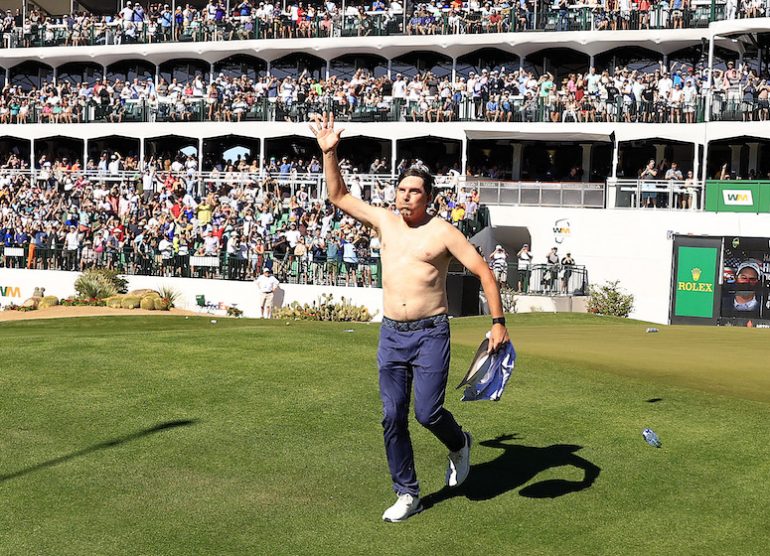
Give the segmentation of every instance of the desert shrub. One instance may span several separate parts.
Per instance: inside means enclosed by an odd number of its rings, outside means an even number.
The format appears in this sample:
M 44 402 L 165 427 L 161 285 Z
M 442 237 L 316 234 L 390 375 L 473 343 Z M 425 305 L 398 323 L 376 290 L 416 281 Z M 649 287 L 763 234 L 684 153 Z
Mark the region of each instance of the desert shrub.
M 4 307 L 4 311 L 9 311 L 28 312 L 33 311 L 37 309 L 36 307 L 26 307 L 18 305 L 13 303 L 10 303 Z
M 515 295 L 515 291 L 511 287 L 506 284 L 502 284 L 500 289 L 501 299 L 503 307 L 503 311 L 506 313 L 516 313 L 517 300 Z
M 179 300 L 181 295 L 178 290 L 166 285 L 161 285 L 158 290 L 160 298 L 168 300 L 169 308 L 176 306 L 176 302 Z
M 109 281 L 113 284 L 115 288 L 117 293 L 124 294 L 128 293 L 128 280 L 123 277 L 119 274 L 117 270 L 103 269 L 93 269 L 100 273 Z
M 589 298 L 587 308 L 589 313 L 611 316 L 622 317 L 628 317 L 634 306 L 634 298 L 633 294 L 626 294 L 619 285 L 619 281 L 610 281 L 598 286 L 593 285 L 589 286 Z
M 168 299 L 160 297 L 153 300 L 154 304 L 154 309 L 161 311 L 169 311 L 171 307 L 171 303 Z
M 242 316 L 243 314 L 243 310 L 233 306 L 229 306 L 227 309 L 227 316 L 238 318 Z
M 125 309 L 135 309 L 140 307 L 140 298 L 135 296 L 126 296 L 122 298 L 121 307 Z
M 77 278 L 74 285 L 79 298 L 86 299 L 101 299 L 113 296 L 119 292 L 112 280 L 106 276 L 98 269 L 91 269 L 86 271 Z
M 150 296 L 146 296 L 141 298 L 140 304 L 140 308 L 144 310 L 155 310 L 155 298 Z
M 342 296 L 340 302 L 334 302 L 332 294 L 325 294 L 311 304 L 301 304 L 293 301 L 289 306 L 278 309 L 274 314 L 274 318 L 296 320 L 330 321 L 339 322 L 370 322 L 373 316 L 366 307 L 353 305 Z

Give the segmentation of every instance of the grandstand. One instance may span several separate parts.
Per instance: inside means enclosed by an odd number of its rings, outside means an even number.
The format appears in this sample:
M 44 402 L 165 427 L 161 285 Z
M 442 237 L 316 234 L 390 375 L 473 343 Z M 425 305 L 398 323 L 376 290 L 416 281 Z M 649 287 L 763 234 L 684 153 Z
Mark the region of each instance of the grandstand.
M 682 236 L 766 237 L 770 167 L 769 2 L 742 1 L 474 2 L 306 2 L 200 1 L 161 3 L 3 0 L 0 118 L 0 193 L 5 275 L 22 285 L 30 272 L 51 291 L 71 291 L 72 271 L 102 265 L 132 274 L 137 287 L 177 279 L 191 306 L 198 294 L 227 303 L 250 304 L 249 280 L 267 260 L 280 271 L 288 300 L 310 300 L 329 287 L 378 309 L 378 245 L 369 232 L 326 207 L 317 147 L 306 123 L 316 113 L 332 111 L 347 130 L 339 150 L 352 187 L 362 198 L 388 207 L 398 171 L 419 160 L 441 176 L 435 211 L 471 236 L 487 226 L 510 254 L 509 284 L 517 288 L 515 253 L 528 242 L 538 265 L 554 245 L 575 255 L 582 279 L 561 291 L 534 279 L 529 290 L 549 309 L 555 295 L 584 293 L 587 284 L 617 279 L 637 297 L 634 316 L 659 323 L 686 317 L 715 323 L 720 316 L 676 315 L 673 273 Z M 724 288 L 718 271 L 713 286 Z

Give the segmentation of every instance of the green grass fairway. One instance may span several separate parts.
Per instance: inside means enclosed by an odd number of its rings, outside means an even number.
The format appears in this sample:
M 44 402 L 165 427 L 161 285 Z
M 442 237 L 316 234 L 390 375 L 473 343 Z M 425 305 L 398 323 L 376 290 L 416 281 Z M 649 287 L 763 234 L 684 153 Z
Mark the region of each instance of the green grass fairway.
M 770 505 L 770 330 L 661 327 L 658 334 L 645 334 L 645 323 L 587 316 L 534 314 L 508 317 L 519 356 L 516 372 L 501 402 L 460 403 L 458 390 L 450 389 L 446 405 L 476 438 L 471 476 L 457 492 L 442 489 L 447 454 L 439 442 L 412 420 L 412 433 L 426 511 L 402 524 L 382 524 L 380 514 L 393 500 L 382 443 L 375 357 L 378 325 L 296 323 L 200 318 L 90 318 L 2 323 L 3 358 L 0 373 L 0 555 L 401 555 L 767 555 Z M 487 318 L 453 320 L 452 388 L 458 383 L 487 325 Z M 663 449 L 649 448 L 639 433 L 653 427 L 663 442 Z

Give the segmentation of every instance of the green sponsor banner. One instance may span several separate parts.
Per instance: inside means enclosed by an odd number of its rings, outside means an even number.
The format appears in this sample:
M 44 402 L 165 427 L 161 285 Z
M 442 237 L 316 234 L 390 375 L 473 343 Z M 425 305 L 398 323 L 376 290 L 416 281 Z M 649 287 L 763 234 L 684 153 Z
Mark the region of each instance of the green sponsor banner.
M 716 289 L 716 271 L 718 252 L 717 248 L 703 247 L 690 247 L 680 246 L 677 252 L 677 274 L 674 289 L 675 300 L 674 309 L 674 316 L 685 317 L 692 317 L 713 318 L 715 289 Z
M 707 181 L 706 188 L 706 210 L 713 212 L 734 212 L 765 213 L 770 212 L 770 181 L 749 181 L 745 180 L 725 181 Z

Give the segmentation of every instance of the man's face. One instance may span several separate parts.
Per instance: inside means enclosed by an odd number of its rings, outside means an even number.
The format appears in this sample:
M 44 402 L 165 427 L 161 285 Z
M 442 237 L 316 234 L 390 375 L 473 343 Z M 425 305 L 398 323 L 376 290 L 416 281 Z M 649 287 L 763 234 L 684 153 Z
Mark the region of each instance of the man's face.
M 736 282 L 740 284 L 756 285 L 759 280 L 758 274 L 755 269 L 751 268 L 743 268 L 740 272 L 736 277 Z
M 426 211 L 429 201 L 428 195 L 426 195 L 422 178 L 415 176 L 408 176 L 400 182 L 397 189 L 396 202 L 396 206 L 400 213 L 407 218 L 417 216 Z

